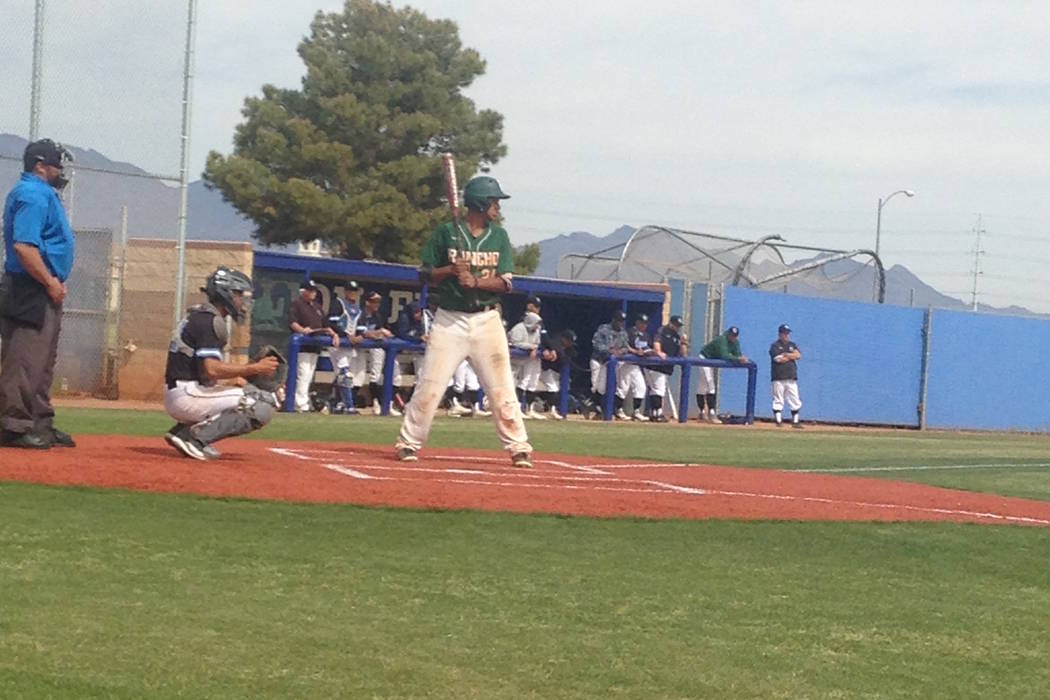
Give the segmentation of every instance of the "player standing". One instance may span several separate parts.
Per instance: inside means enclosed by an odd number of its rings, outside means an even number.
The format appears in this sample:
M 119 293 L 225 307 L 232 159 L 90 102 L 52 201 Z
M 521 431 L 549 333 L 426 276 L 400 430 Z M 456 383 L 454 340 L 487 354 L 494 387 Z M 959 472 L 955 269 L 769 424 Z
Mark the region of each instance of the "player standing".
M 769 352 L 771 359 L 771 384 L 772 408 L 777 428 L 782 425 L 782 411 L 786 400 L 791 411 L 793 428 L 802 429 L 799 419 L 799 412 L 802 405 L 797 386 L 797 360 L 801 358 L 801 354 L 796 344 L 790 339 L 791 329 L 787 324 L 781 324 L 778 328 L 778 339 L 771 345 Z
M 493 177 L 479 176 L 469 181 L 464 189 L 463 198 L 467 211 L 464 224 L 453 222 L 442 224 L 434 232 L 422 251 L 421 279 L 437 287 L 439 302 L 427 349 L 426 372 L 407 406 L 396 447 L 397 458 L 402 461 L 417 461 L 416 454 L 426 441 L 438 405 L 457 366 L 465 359 L 469 359 L 490 402 L 500 439 L 516 467 L 532 467 L 530 446 L 516 395 L 507 343 L 499 309 L 499 297 L 512 289 L 513 251 L 507 232 L 497 224 L 500 217 L 500 200 L 508 198 Z

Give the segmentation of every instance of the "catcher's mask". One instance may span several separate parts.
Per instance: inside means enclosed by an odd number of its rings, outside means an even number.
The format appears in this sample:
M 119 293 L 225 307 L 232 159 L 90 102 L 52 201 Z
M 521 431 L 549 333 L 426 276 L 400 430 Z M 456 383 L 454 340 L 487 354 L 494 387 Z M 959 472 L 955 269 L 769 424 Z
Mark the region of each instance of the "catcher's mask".
M 207 278 L 206 285 L 202 289 L 211 303 L 220 303 L 239 325 L 251 316 L 252 300 L 252 282 L 250 278 L 240 271 L 221 266 Z

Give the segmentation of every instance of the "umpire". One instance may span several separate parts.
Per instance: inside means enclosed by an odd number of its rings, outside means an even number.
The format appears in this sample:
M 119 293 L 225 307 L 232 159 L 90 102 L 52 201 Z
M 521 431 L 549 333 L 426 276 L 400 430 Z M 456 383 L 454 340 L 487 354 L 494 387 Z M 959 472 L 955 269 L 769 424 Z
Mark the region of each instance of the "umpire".
M 5 251 L 4 273 L 0 286 L 0 344 L 0 445 L 25 448 L 74 447 L 74 442 L 68 434 L 54 427 L 50 391 L 57 354 L 63 302 L 67 292 L 66 283 L 73 267 L 75 238 L 58 193 L 68 182 L 64 175 L 64 165 L 73 158 L 64 147 L 48 138 L 28 144 L 24 152 L 24 173 L 6 198 L 3 219 L 3 232 Z

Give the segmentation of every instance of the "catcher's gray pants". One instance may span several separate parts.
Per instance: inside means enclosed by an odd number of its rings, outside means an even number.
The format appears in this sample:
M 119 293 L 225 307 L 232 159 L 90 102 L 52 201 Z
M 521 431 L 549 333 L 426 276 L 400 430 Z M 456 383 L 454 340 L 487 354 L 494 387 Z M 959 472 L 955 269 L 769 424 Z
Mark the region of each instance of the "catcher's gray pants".
M 52 431 L 54 412 L 50 395 L 61 324 L 62 307 L 49 302 L 45 304 L 44 323 L 39 329 L 0 317 L 0 423 L 3 429 L 15 433 L 44 433 Z

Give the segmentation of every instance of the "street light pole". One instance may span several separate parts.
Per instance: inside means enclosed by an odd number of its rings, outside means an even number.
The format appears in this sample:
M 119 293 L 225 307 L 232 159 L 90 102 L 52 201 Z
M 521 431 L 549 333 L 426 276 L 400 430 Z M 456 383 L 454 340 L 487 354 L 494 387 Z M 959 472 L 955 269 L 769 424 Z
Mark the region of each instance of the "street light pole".
M 878 257 L 880 250 L 881 226 L 881 212 L 883 207 L 897 194 L 904 194 L 910 198 L 915 196 L 915 192 L 910 190 L 898 190 L 883 198 L 879 198 L 877 209 L 877 223 L 876 230 L 875 253 Z

